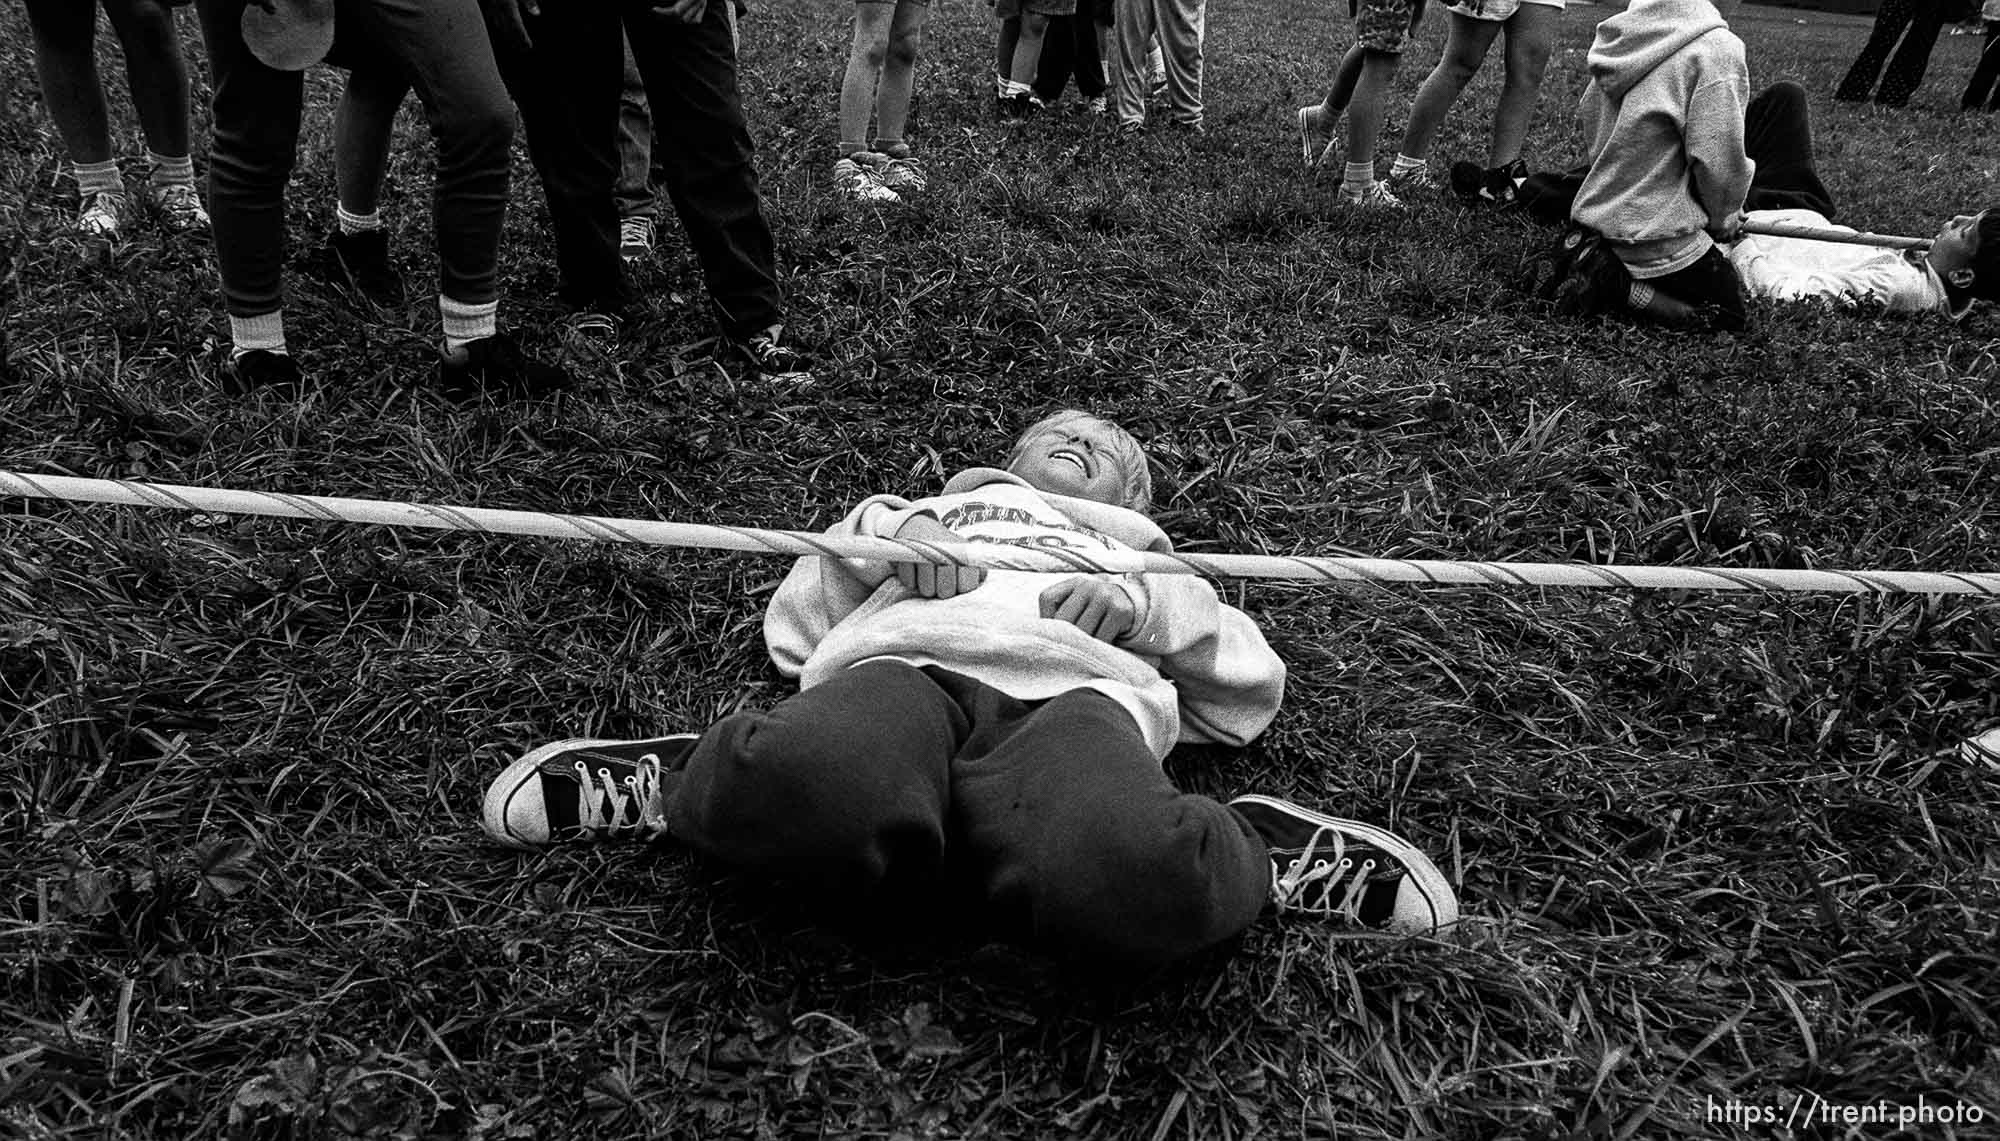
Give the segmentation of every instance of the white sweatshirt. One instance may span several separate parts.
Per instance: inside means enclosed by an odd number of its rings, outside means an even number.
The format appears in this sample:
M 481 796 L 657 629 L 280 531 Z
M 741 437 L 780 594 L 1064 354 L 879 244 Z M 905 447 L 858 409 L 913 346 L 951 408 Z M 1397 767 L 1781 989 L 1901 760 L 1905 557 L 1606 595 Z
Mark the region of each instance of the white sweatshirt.
M 1178 740 L 1242 745 L 1269 726 L 1282 698 L 1286 669 L 1249 616 L 1220 602 L 1212 585 L 1197 576 L 1170 574 L 1116 575 L 1133 597 L 1138 615 L 1135 630 L 1113 643 L 1097 640 L 1068 622 L 1040 617 L 1039 594 L 1072 574 L 992 570 L 978 590 L 947 599 L 922 599 L 899 584 L 888 561 L 809 557 L 798 560 L 776 593 L 765 615 L 765 641 L 775 665 L 807 689 L 841 670 L 871 659 L 890 658 L 961 672 L 1021 700 L 1043 700 L 1080 687 L 1101 692 L 1131 712 L 1154 756 L 1163 757 Z M 929 514 L 967 540 L 1089 552 L 1128 549 L 1169 551 L 1170 541 L 1149 518 L 1127 509 L 1036 490 L 1004 470 L 973 468 L 952 478 L 941 495 L 913 501 L 886 495 L 865 500 L 827 534 L 890 537 L 914 514 Z
M 1893 312 L 1938 311 L 1961 317 L 1970 307 L 1970 301 L 1954 312 L 1943 283 L 1921 253 L 1746 233 L 1727 254 L 1751 295 L 1782 300 L 1825 298 L 1840 302 L 1874 304 Z M 1837 226 L 1813 210 L 1798 208 L 1750 212 L 1748 221 L 1853 231 L 1850 227 Z

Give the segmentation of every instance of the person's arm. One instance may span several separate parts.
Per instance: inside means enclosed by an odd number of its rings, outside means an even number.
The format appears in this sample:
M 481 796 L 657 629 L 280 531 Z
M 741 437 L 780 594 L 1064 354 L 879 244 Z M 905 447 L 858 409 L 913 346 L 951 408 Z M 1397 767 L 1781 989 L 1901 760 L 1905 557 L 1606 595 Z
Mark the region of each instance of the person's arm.
M 764 633 L 768 652 L 777 668 L 788 677 L 796 677 L 821 640 L 895 574 L 895 564 L 882 560 L 809 556 L 797 560 L 775 592 L 764 616 Z M 824 533 L 837 536 L 893 537 L 914 517 L 931 518 L 929 513 L 898 497 L 885 495 L 869 498 Z
M 1183 740 L 1193 743 L 1247 744 L 1274 720 L 1283 696 L 1286 668 L 1250 617 L 1220 601 L 1211 583 L 1191 575 L 1128 575 L 1121 578 L 1140 608 L 1131 632 L 1113 643 L 1131 651 L 1159 658 L 1159 671 L 1174 683 L 1178 692 Z
M 1688 102 L 1683 133 L 1696 197 L 1708 217 L 1707 231 L 1718 241 L 1732 240 L 1740 229 L 1745 202 L 1756 167 L 1745 151 L 1744 120 L 1748 97 L 1746 73 L 1732 72 L 1711 79 L 1696 87 Z

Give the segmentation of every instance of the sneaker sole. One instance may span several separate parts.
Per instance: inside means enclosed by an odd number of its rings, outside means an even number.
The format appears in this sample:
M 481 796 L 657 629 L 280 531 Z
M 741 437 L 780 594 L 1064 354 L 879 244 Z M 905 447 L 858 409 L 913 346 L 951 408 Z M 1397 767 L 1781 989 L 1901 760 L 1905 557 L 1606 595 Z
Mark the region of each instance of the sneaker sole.
M 568 750 L 607 745 L 631 744 L 636 740 L 689 740 L 698 738 L 698 734 L 672 734 L 660 738 L 634 739 L 571 738 L 542 745 L 522 755 L 500 772 L 489 785 L 482 804 L 482 827 L 489 837 L 503 846 L 526 851 L 540 851 L 554 843 L 547 840 L 537 841 L 516 835 L 507 825 L 508 813 L 517 794 L 529 784 L 533 775 L 548 758 Z
M 1230 804 L 1256 804 L 1288 816 L 1302 816 L 1315 822 L 1358 837 L 1390 854 L 1402 863 L 1408 882 L 1415 884 L 1434 920 L 1428 931 L 1404 932 L 1410 934 L 1424 934 L 1438 932 L 1456 923 L 1459 915 L 1455 893 L 1441 871 L 1427 855 L 1397 835 L 1362 822 L 1325 815 L 1297 805 L 1266 796 L 1252 794 L 1235 798 Z

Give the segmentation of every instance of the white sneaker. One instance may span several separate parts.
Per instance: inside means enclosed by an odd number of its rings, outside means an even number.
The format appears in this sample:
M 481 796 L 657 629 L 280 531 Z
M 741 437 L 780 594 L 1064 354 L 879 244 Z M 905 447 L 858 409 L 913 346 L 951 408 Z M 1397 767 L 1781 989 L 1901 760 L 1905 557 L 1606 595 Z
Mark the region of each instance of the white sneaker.
M 149 191 L 150 200 L 167 226 L 179 232 L 193 232 L 208 229 L 210 218 L 193 184 L 171 183 L 152 187 Z
M 109 240 L 116 240 L 124 211 L 124 196 L 119 193 L 105 191 L 92 195 L 84 201 L 75 224 L 76 231 L 85 237 Z
M 899 193 L 920 193 L 927 188 L 927 177 L 916 159 L 908 157 L 899 158 L 891 157 L 876 169 L 876 176 L 881 185 Z
M 643 216 L 634 216 L 621 219 L 619 248 L 621 257 L 627 266 L 633 265 L 650 255 L 654 246 L 654 224 L 651 218 Z
M 1108 101 L 1106 96 L 1098 95 L 1089 99 L 1086 106 L 1089 113 L 1096 116 L 1105 115 L 1108 111 Z
M 1325 164 L 1338 145 L 1338 139 L 1328 131 L 1323 129 L 1323 114 L 1321 105 L 1308 105 L 1298 109 L 1296 118 L 1303 164 L 1308 170 L 1315 169 Z
M 1404 207 L 1402 200 L 1395 196 L 1382 181 L 1376 180 L 1369 183 L 1364 189 L 1357 193 L 1350 193 L 1344 184 L 1339 193 L 1341 204 L 1354 207 L 1400 209 Z
M 893 204 L 901 200 L 896 191 L 883 184 L 873 166 L 851 155 L 838 160 L 833 167 L 833 182 L 836 188 L 857 201 L 876 204 Z

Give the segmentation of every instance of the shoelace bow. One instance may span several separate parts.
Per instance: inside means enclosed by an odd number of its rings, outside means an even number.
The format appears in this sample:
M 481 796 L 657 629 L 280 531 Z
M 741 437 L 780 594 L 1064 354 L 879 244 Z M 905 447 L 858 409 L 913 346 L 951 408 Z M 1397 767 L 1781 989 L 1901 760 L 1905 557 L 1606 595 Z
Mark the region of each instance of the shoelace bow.
M 1341 916 L 1352 922 L 1361 922 L 1359 909 L 1370 878 L 1377 865 L 1372 857 L 1364 860 L 1358 867 L 1345 855 L 1345 839 L 1336 829 L 1323 826 L 1315 832 L 1299 855 L 1281 873 L 1274 861 L 1272 893 L 1279 912 L 1300 911 L 1323 917 Z M 1351 870 L 1344 892 L 1339 890 L 1339 884 L 1325 882 L 1342 876 Z M 1317 887 L 1316 899 L 1311 893 Z
M 640 830 L 650 837 L 665 831 L 666 820 L 657 803 L 662 767 L 658 754 L 644 754 L 632 773 L 621 779 L 614 778 L 609 768 L 599 767 L 593 775 L 584 759 L 579 759 L 571 764 L 577 778 L 578 799 L 577 814 L 579 830 L 597 835 L 614 836 Z

